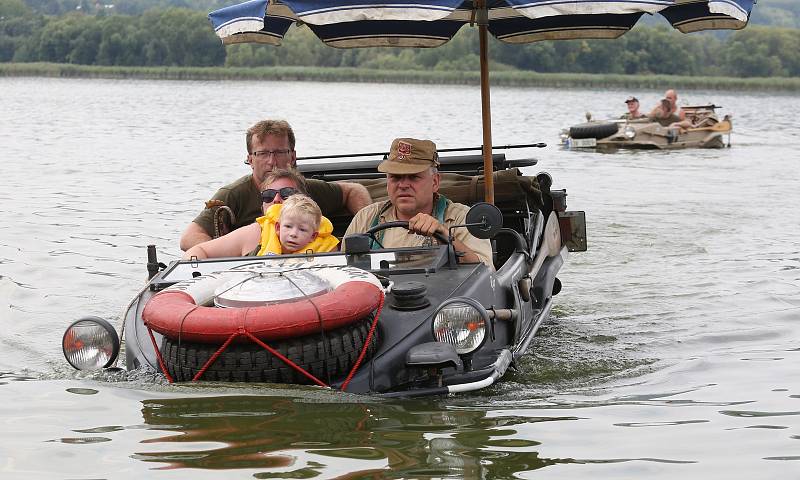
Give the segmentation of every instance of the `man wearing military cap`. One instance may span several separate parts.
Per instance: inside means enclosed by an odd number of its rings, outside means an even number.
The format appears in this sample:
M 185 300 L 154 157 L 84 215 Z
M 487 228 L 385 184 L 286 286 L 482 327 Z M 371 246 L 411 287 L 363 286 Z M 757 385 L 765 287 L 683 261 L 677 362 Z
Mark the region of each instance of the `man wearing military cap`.
M 468 206 L 453 202 L 438 193 L 440 183 L 439 164 L 436 146 L 432 141 L 407 138 L 398 138 L 393 141 L 388 158 L 378 165 L 378 171 L 387 174 L 387 189 L 389 200 L 372 204 L 360 210 L 354 217 L 347 230 L 345 235 L 363 233 L 374 226 L 392 221 L 403 220 L 409 222 L 409 233 L 400 228 L 388 229 L 378 233 L 380 243 L 386 248 L 423 246 L 431 244 L 433 234 L 438 232 L 446 237 L 450 235 L 449 226 L 464 224 Z M 464 254 L 460 261 L 471 263 L 482 262 L 492 268 L 492 254 L 490 241 L 475 238 L 464 228 L 457 228 L 452 231 L 455 250 Z
M 640 104 L 638 99 L 634 96 L 630 96 L 624 101 L 627 106 L 628 112 L 624 114 L 620 117 L 621 119 L 630 120 L 638 119 L 647 117 L 646 115 L 640 112 L 639 109 Z

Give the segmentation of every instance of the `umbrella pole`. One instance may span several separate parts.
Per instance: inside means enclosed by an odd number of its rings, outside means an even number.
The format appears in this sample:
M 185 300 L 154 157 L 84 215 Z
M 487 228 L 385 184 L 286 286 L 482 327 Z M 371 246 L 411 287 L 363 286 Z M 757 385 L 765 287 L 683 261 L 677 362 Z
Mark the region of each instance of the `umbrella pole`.
M 477 19 L 479 34 L 480 52 L 479 50 L 480 66 L 481 90 L 482 124 L 483 140 L 482 150 L 484 166 L 485 188 L 485 200 L 487 203 L 494 204 L 494 197 L 492 147 L 491 119 L 488 62 L 487 46 L 488 28 L 488 10 L 484 1 L 478 3 Z

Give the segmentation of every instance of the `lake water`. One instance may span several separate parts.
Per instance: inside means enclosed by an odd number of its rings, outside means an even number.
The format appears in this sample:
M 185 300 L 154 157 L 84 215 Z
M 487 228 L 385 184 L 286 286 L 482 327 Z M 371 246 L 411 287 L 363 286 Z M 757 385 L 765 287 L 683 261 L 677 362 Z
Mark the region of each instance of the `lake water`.
M 68 367 L 59 347 L 64 327 L 82 315 L 99 315 L 118 323 L 121 312 L 145 281 L 146 244 L 157 244 L 161 262 L 178 257 L 178 235 L 218 186 L 246 173 L 244 130 L 265 117 L 287 118 L 296 129 L 299 156 L 386 150 L 393 136 L 431 137 L 442 148 L 481 145 L 479 92 L 477 87 L 257 82 L 195 82 L 0 78 L 0 477 L 92 479 L 351 478 L 787 479 L 800 476 L 800 170 L 798 166 L 800 96 L 682 90 L 678 103 L 715 102 L 734 117 L 731 149 L 701 151 L 596 153 L 561 150 L 557 145 L 559 128 L 582 121 L 586 110 L 601 118 L 625 112 L 625 97 L 635 94 L 645 107 L 656 103 L 662 91 L 493 88 L 492 96 L 494 144 L 548 142 L 548 148 L 512 153 L 540 159 L 528 173 L 550 171 L 556 188 L 567 188 L 569 209 L 587 211 L 589 252 L 572 254 L 560 275 L 564 286 L 552 315 L 516 371 L 488 390 L 446 398 L 388 401 L 314 389 L 217 385 L 172 385 L 144 375 L 81 374 Z

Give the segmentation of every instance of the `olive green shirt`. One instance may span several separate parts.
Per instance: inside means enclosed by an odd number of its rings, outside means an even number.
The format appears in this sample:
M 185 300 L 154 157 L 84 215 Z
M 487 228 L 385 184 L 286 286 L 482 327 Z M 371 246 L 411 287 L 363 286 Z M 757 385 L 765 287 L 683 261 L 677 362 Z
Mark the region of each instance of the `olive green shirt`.
M 253 223 L 256 218 L 263 216 L 260 192 L 253 181 L 252 173 L 242 177 L 232 183 L 221 188 L 213 195 L 212 200 L 220 200 L 234 212 L 235 219 L 231 229 L 236 229 Z M 305 179 L 309 195 L 320 207 L 324 216 L 331 216 L 344 207 L 341 187 L 337 184 L 314 179 Z M 206 208 L 192 221 L 197 224 L 210 236 L 214 237 L 213 209 Z
M 629 120 L 639 119 L 646 118 L 646 115 L 641 113 L 637 116 L 634 116 L 629 112 L 620 116 L 620 119 Z
M 376 215 L 380 215 L 378 224 L 396 221 L 395 209 L 391 206 L 380 212 L 387 205 L 388 201 L 374 203 L 360 210 L 353 218 L 345 234 L 346 235 L 366 232 L 371 226 Z M 392 228 L 385 230 L 385 235 L 382 243 L 386 248 L 409 247 L 414 247 L 431 245 L 432 238 L 411 233 L 403 228 Z M 492 248 L 489 240 L 479 239 L 473 236 L 467 231 L 466 227 L 452 229 L 453 237 L 460 241 L 477 255 L 483 263 L 492 268 Z M 454 225 L 462 225 L 466 223 L 465 218 L 469 208 L 465 205 L 449 201 L 444 213 L 444 225 L 448 228 Z
M 656 122 L 665 127 L 680 121 L 680 109 L 674 111 L 666 112 L 660 107 L 656 107 L 648 116 L 649 120 Z

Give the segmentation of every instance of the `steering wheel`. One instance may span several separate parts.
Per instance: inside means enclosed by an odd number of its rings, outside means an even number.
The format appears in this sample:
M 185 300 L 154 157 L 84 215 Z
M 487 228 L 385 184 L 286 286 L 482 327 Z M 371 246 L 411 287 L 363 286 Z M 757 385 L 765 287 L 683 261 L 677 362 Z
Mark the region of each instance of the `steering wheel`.
M 376 234 L 381 231 L 391 228 L 404 228 L 408 229 L 409 221 L 392 221 L 377 225 L 369 229 L 365 233 L 381 248 L 385 248 L 377 239 Z M 432 236 L 442 244 L 450 245 L 450 238 L 437 231 Z

